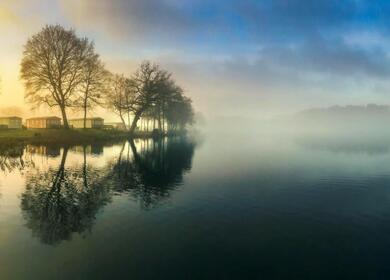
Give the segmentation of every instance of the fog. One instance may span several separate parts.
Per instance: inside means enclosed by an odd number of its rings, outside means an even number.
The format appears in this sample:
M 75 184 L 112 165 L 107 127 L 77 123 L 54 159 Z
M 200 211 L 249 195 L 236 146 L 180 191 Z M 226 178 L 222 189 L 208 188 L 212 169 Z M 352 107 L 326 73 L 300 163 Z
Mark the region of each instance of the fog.
M 390 107 L 386 105 L 382 105 L 368 104 L 369 105 L 343 106 L 334 106 L 326 108 L 314 108 L 291 114 L 276 117 L 268 119 L 259 119 L 239 117 L 217 117 L 205 120 L 197 125 L 196 131 L 205 137 L 213 137 L 221 139 L 231 138 L 236 139 L 238 144 L 245 139 L 249 139 L 254 142 L 260 142 L 266 139 L 277 139 L 284 138 L 310 150 L 320 150 L 335 153 L 353 153 L 376 154 L 385 154 L 390 152 L 390 131 L 389 127 L 390 119 Z

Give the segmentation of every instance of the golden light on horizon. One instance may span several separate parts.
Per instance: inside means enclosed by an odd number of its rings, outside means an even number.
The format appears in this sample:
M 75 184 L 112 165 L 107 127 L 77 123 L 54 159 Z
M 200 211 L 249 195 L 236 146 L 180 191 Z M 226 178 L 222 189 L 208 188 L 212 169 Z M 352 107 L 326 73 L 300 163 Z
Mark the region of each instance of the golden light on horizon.
M 0 31 L 2 35 L 0 38 L 0 76 L 1 80 L 0 87 L 1 91 L 0 98 L 0 107 L 17 106 L 25 108 L 23 94 L 23 86 L 19 78 L 19 62 L 21 55 L 22 46 L 20 44 L 22 39 L 20 35 L 23 31 L 24 27 L 20 19 L 12 9 L 20 3 L 20 1 L 3 1 L 0 5 Z

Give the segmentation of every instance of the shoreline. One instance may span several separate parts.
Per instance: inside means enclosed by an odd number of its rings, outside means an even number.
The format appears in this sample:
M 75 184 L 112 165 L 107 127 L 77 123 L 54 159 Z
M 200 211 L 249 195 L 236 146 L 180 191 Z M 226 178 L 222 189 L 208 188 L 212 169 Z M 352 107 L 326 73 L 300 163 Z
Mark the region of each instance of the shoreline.
M 105 142 L 125 140 L 131 138 L 135 139 L 140 138 L 153 138 L 153 132 L 135 132 L 133 135 L 126 131 L 97 129 L 62 129 L 5 129 L 0 131 L 0 145 L 25 144 L 79 144 L 90 144 L 100 142 Z

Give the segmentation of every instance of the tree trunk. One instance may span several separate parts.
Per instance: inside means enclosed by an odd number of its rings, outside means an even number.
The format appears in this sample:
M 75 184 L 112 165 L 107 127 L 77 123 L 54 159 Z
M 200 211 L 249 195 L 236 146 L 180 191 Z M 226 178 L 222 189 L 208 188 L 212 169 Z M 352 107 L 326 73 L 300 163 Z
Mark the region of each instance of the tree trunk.
M 162 129 L 164 133 L 165 131 L 165 123 L 164 114 L 163 112 L 162 123 Z
M 120 118 L 125 128 L 126 130 L 128 126 L 127 126 L 122 114 L 123 113 L 119 113 Z
M 162 105 L 162 132 L 165 133 L 165 113 L 164 102 Z
M 83 175 L 84 187 L 84 191 L 88 189 L 88 183 L 87 168 L 87 164 L 86 151 L 86 147 L 84 144 L 83 149 Z
M 84 115 L 83 126 L 85 130 L 86 128 L 86 124 L 87 110 L 87 101 L 85 98 L 84 103 Z
M 159 112 L 158 121 L 158 128 L 161 132 L 162 125 L 161 124 L 161 115 Z
M 143 110 L 140 110 L 136 112 L 134 116 L 134 118 L 132 124 L 130 128 L 130 133 L 133 134 L 137 125 L 137 123 L 140 118 L 142 114 Z
M 138 163 L 140 162 L 140 158 L 135 145 L 133 139 L 130 139 L 129 141 L 129 145 L 131 148 L 135 162 Z
M 130 112 L 129 111 L 127 112 L 128 124 L 127 126 L 129 129 L 130 125 Z
M 63 124 L 65 129 L 69 129 L 68 119 L 67 118 L 65 106 L 60 106 L 62 116 L 63 120 Z

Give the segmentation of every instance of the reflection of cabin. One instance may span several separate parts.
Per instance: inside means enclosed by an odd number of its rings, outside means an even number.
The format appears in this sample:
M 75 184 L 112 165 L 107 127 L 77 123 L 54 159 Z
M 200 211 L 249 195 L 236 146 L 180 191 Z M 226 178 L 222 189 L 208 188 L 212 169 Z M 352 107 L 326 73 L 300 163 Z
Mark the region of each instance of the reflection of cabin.
M 91 145 L 91 154 L 94 155 L 99 155 L 103 154 L 103 146 L 101 145 Z
M 125 130 L 126 130 L 126 125 L 121 122 L 112 122 L 110 123 L 105 123 L 105 126 L 103 126 L 107 129 Z
M 61 125 L 61 118 L 53 116 L 49 117 L 43 117 L 31 118 L 26 120 L 26 124 L 27 128 L 59 128 Z
M 22 118 L 14 116 L 10 117 L 0 117 L 0 127 L 2 128 L 17 129 L 21 129 L 22 127 Z
M 41 146 L 27 145 L 26 147 L 26 151 L 30 154 L 36 154 L 45 156 L 54 157 L 60 156 L 60 147 L 56 146 Z
M 75 146 L 71 148 L 71 151 L 78 153 L 82 153 L 96 155 L 101 155 L 103 152 L 103 145 L 90 145 L 86 146 Z
M 86 121 L 86 128 L 103 128 L 104 124 L 104 119 L 97 117 L 93 118 L 87 118 Z M 78 119 L 73 119 L 69 120 L 69 124 L 74 128 L 84 128 L 84 119 L 82 118 Z

